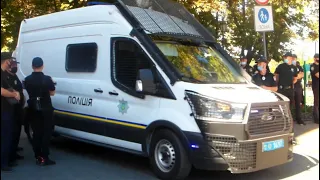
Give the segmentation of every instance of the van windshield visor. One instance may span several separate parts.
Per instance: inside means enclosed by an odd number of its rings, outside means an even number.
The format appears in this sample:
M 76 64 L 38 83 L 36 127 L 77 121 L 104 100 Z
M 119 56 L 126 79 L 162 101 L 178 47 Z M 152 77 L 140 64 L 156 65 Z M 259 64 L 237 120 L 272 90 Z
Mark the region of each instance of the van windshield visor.
M 155 42 L 158 47 L 176 69 L 180 72 L 181 76 L 181 80 L 186 82 L 206 84 L 239 84 L 246 83 L 246 81 L 228 62 L 218 51 L 210 47 L 202 46 L 186 45 L 173 42 Z
M 196 20 L 192 14 L 190 14 L 184 6 L 176 2 L 169 0 L 121 0 L 127 7 L 133 15 L 138 21 L 143 29 L 148 33 L 152 35 L 174 36 L 194 38 L 200 40 L 215 41 L 213 37 L 204 26 Z

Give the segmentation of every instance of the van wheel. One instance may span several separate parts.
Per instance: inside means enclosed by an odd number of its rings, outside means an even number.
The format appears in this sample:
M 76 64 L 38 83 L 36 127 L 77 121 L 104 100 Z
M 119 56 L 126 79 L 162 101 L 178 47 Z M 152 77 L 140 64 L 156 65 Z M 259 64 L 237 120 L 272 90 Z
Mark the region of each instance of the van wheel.
M 186 151 L 183 146 L 179 139 L 173 132 L 169 130 L 164 129 L 156 132 L 153 137 L 150 146 L 150 154 L 149 156 L 151 165 L 155 174 L 161 179 L 167 180 L 168 179 L 172 180 L 173 179 L 177 180 L 180 179 L 184 179 L 188 176 L 190 172 L 192 167 L 187 155 Z

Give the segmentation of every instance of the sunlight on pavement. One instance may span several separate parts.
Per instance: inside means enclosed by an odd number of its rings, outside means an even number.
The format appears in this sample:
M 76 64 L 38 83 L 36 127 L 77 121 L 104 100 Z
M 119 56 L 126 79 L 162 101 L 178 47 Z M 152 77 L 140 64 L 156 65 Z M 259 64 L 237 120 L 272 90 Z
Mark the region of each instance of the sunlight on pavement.
M 319 163 L 318 165 L 319 157 L 319 126 L 314 124 L 309 124 L 305 127 L 297 127 L 297 131 L 307 131 L 296 137 L 296 139 L 298 143 L 298 145 L 294 146 L 294 153 L 298 154 L 302 156 L 309 161 L 310 164 L 306 166 L 307 170 L 303 171 L 300 173 L 290 177 L 285 178 L 282 180 L 302 180 L 300 179 L 314 180 L 319 179 Z M 298 165 L 303 166 L 305 164 L 301 162 L 297 162 Z M 298 159 L 294 159 L 294 161 L 299 161 Z M 313 163 L 314 167 L 311 167 Z M 311 130 L 307 130 L 310 129 L 311 127 Z

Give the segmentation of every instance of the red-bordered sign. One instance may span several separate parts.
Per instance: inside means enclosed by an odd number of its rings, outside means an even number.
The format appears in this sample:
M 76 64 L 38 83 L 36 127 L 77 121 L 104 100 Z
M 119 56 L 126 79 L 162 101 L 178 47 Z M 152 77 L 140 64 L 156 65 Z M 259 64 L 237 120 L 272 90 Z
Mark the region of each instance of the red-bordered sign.
M 267 5 L 269 0 L 256 0 L 256 2 L 260 5 Z

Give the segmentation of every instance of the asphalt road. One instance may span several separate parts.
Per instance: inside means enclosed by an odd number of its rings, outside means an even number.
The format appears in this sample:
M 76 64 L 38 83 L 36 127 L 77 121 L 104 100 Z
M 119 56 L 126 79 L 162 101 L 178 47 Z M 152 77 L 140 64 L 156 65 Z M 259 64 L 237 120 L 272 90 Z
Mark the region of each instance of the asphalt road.
M 152 180 L 157 179 L 150 170 L 148 159 L 141 157 L 80 142 L 63 138 L 57 138 L 52 141 L 52 149 L 51 158 L 57 161 L 57 165 L 48 167 L 40 167 L 35 164 L 31 147 L 28 143 L 25 134 L 23 133 L 20 144 L 25 149 L 22 153 L 26 158 L 19 162 L 19 166 L 15 168 L 13 172 L 5 173 L 1 173 L 1 180 L 93 180 Z M 272 180 L 287 179 L 285 180 L 303 179 L 314 180 L 319 179 L 319 126 L 309 122 L 306 127 L 300 126 L 296 126 L 295 131 L 297 135 L 297 140 L 299 144 L 294 148 L 294 161 L 290 163 L 269 169 L 253 173 L 235 175 L 228 172 L 216 172 L 193 170 L 192 171 L 188 180 L 210 180 L 215 179 L 231 180 L 235 179 L 256 180 Z

